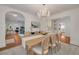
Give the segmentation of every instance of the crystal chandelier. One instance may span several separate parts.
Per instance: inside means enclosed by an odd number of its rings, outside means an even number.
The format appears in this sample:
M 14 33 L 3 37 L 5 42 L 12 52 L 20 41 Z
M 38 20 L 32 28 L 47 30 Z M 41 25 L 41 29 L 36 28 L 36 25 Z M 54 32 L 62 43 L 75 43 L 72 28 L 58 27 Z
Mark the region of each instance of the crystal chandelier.
M 41 17 L 46 17 L 50 16 L 50 13 L 48 9 L 46 4 L 42 4 L 42 8 L 40 9 L 39 10 L 37 13 L 38 16 Z

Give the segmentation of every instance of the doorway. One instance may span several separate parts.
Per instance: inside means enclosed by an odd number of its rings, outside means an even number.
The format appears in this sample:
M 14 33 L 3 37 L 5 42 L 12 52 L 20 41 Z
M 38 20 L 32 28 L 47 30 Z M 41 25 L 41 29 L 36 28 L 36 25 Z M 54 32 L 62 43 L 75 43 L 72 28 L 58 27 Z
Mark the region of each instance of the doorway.
M 5 39 L 6 41 L 6 45 L 12 45 L 10 44 L 14 45 L 17 45 L 21 43 L 21 37 L 23 37 L 25 33 L 25 20 L 24 16 L 20 13 L 11 11 L 11 12 L 6 13 L 5 17 L 6 31 Z

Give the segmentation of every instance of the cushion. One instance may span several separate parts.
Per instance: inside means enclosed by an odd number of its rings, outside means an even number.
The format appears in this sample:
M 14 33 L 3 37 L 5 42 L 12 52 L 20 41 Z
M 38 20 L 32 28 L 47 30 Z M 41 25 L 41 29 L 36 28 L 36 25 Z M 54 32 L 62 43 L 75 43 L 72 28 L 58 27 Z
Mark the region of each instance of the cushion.
M 37 54 L 42 55 L 42 52 L 43 50 L 41 46 L 36 46 L 32 48 L 32 51 L 36 53 Z M 44 53 L 45 54 L 49 51 L 47 50 L 45 50 Z

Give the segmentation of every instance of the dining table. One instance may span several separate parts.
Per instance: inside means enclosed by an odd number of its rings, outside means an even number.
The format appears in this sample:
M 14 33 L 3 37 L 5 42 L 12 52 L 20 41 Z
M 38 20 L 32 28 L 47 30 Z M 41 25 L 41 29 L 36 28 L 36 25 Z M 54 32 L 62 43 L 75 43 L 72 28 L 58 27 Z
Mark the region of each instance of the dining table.
M 24 37 L 22 39 L 22 46 L 25 50 L 26 49 L 26 45 L 31 46 L 36 44 L 40 42 L 40 39 L 37 39 L 43 37 L 45 35 L 30 35 L 32 36 Z
M 26 37 L 26 36 L 22 38 L 22 47 L 26 50 L 28 51 L 26 52 L 31 52 L 31 48 L 36 45 L 41 44 L 42 38 L 43 37 L 47 36 L 45 35 L 40 34 L 38 35 L 33 35 Z M 50 33 L 46 35 L 51 35 L 51 33 Z

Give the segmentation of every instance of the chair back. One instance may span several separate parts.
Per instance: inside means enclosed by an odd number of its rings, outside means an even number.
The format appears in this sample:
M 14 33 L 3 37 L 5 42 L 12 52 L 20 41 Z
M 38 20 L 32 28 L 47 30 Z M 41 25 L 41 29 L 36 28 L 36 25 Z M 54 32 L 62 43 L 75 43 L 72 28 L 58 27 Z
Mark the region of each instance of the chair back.
M 49 40 L 50 40 L 48 35 L 45 35 L 42 39 L 41 45 L 42 47 L 42 54 L 48 53 L 49 44 Z
M 54 44 L 59 43 L 59 36 L 55 34 L 52 34 L 51 37 L 51 44 Z
M 21 44 L 21 39 L 18 33 L 15 33 L 14 37 L 16 45 L 17 44 Z
M 41 44 L 43 49 L 48 49 L 49 45 L 49 39 L 50 41 L 49 36 L 48 37 L 47 35 L 42 38 L 42 43 Z
M 59 36 L 57 34 L 53 34 L 52 36 L 51 34 L 51 45 L 52 53 L 54 53 L 55 51 L 55 53 L 60 50 L 61 46 L 61 43 L 59 41 Z

